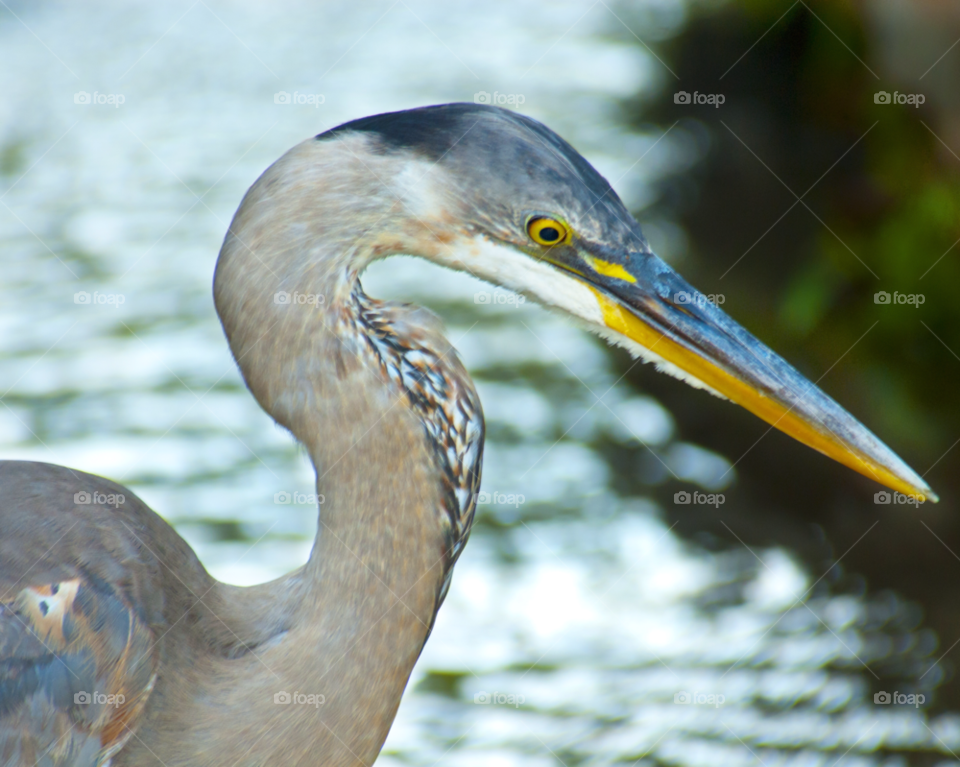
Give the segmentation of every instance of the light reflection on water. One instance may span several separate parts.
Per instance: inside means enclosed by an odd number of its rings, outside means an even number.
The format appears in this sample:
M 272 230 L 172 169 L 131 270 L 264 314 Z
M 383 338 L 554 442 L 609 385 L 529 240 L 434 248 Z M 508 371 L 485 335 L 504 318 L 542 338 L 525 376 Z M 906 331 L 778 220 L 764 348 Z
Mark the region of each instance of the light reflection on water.
M 635 165 L 660 136 L 631 134 L 614 123 L 615 101 L 663 76 L 651 56 L 603 36 L 617 21 L 599 5 L 531 0 L 480 9 L 469 3 L 414 3 L 375 10 L 355 3 L 297 6 L 101 6 L 99 10 L 50 4 L 16 10 L 43 46 L 9 14 L 0 13 L 0 68 L 9 74 L 0 111 L 2 281 L 0 455 L 68 464 L 125 482 L 176 525 L 216 576 L 234 583 L 262 582 L 306 560 L 316 521 L 311 503 L 275 503 L 276 493 L 313 493 L 311 468 L 288 436 L 270 423 L 242 386 L 213 311 L 209 283 L 220 240 L 241 194 L 265 167 L 295 142 L 352 117 L 425 103 L 471 99 L 476 91 L 524 95 L 523 111 L 543 119 L 582 149 L 634 205 L 650 198 L 649 180 L 686 159 L 680 129 Z M 896 668 L 907 691 L 933 693 L 939 670 L 918 681 L 936 647 L 908 606 L 891 599 L 836 594 L 786 550 L 706 552 L 674 535 L 651 500 L 615 491 L 618 477 L 638 471 L 642 461 L 694 483 L 689 489 L 720 492 L 733 477 L 726 459 L 675 439 L 672 417 L 656 401 L 619 382 L 603 345 L 533 305 L 474 303 L 481 284 L 410 258 L 373 266 L 364 283 L 370 295 L 420 301 L 441 313 L 483 397 L 488 426 L 483 489 L 496 500 L 479 508 L 477 525 L 381 759 L 383 764 L 754 764 L 899 764 L 902 749 L 945 754 L 960 747 L 960 723 L 951 716 L 928 722 L 909 706 L 874 707 L 871 667 Z M 73 93 L 124 93 L 120 109 L 75 105 Z M 279 90 L 324 94 L 318 109 L 274 104 Z M 76 304 L 78 290 L 105 297 L 105 303 Z

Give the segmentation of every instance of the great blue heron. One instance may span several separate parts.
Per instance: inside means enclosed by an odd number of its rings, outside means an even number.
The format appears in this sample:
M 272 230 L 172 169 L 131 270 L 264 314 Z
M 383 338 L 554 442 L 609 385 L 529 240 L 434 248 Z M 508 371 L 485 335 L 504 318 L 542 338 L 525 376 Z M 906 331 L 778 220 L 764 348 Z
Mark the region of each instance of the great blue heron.
M 450 104 L 366 117 L 340 126 L 294 147 L 268 169 L 248 191 L 230 226 L 217 263 L 214 290 L 217 310 L 244 380 L 262 407 L 310 452 L 323 498 L 315 546 L 306 565 L 271 583 L 242 589 L 214 581 L 182 538 L 128 490 L 107 480 L 47 463 L 0 463 L 0 761 L 4 765 L 300 765 L 369 765 L 378 755 L 470 530 L 480 479 L 484 428 L 481 407 L 471 381 L 432 315 L 412 305 L 376 301 L 363 293 L 358 277 L 372 260 L 411 253 L 525 293 L 688 382 L 738 403 L 799 440 L 896 490 L 936 500 L 926 483 L 855 419 L 712 304 L 651 252 L 638 226 L 607 182 L 571 146 L 539 122 L 503 109 L 470 104 Z

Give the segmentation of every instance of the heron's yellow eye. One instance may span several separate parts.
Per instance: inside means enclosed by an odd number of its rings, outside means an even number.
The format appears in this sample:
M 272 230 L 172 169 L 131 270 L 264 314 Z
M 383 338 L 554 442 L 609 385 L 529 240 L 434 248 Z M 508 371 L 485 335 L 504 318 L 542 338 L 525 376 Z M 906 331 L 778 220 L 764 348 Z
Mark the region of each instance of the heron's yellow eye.
M 551 246 L 559 244 L 565 241 L 568 235 L 568 230 L 566 226 L 555 219 L 545 217 L 533 218 L 528 224 L 527 229 L 528 233 L 533 240 L 537 243 L 544 246 Z

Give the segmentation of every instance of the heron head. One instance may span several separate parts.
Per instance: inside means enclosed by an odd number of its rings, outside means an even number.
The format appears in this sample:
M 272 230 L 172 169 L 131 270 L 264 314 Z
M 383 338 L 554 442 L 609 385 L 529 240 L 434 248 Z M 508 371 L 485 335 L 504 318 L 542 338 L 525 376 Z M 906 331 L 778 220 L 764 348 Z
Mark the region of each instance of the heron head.
M 392 158 L 405 169 L 395 175 L 394 193 L 434 246 L 419 249 L 434 260 L 520 292 L 572 315 L 602 336 L 693 385 L 732 400 L 799 441 L 899 492 L 937 500 L 927 483 L 867 429 L 805 377 L 725 314 L 711 298 L 699 292 L 652 252 L 636 222 L 606 180 L 568 143 L 537 121 L 501 108 L 472 104 L 448 104 L 368 117 L 345 124 L 317 137 L 321 140 L 335 140 L 353 132 L 367 135 L 369 151 Z

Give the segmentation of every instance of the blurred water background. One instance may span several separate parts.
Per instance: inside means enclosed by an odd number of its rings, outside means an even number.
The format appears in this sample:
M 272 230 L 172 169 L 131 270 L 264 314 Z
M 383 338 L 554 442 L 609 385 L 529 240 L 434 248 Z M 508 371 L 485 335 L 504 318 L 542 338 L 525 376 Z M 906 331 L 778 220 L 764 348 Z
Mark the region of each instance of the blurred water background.
M 0 8 L 0 404 L 0 457 L 61 463 L 124 482 L 178 529 L 216 577 L 239 585 L 264 582 L 306 561 L 315 531 L 317 509 L 299 498 L 314 491 L 311 467 L 287 434 L 272 424 L 243 387 L 213 309 L 210 286 L 217 250 L 241 195 L 268 164 L 302 139 L 361 115 L 486 95 L 548 124 L 586 155 L 637 212 L 648 210 L 663 179 L 680 175 L 696 161 L 701 141 L 696 124 L 658 126 L 629 119 L 623 105 L 676 76 L 623 19 L 639 24 L 648 43 L 677 34 L 689 10 L 678 0 L 612 5 L 584 1 L 319 3 L 188 2 L 167 3 L 9 3 Z M 681 438 L 672 412 L 628 375 L 633 363 L 558 317 L 470 278 L 406 257 L 374 266 L 362 281 L 371 296 L 417 301 L 439 312 L 480 390 L 489 430 L 477 524 L 379 763 L 393 765 L 715 765 L 956 763 L 960 718 L 949 711 L 926 714 L 945 676 L 936 634 L 923 624 L 921 607 L 893 592 L 878 593 L 836 564 L 843 550 L 808 556 L 808 544 L 747 546 L 736 521 L 737 460 Z M 676 521 L 689 508 L 669 503 L 681 491 L 724 495 L 724 502 L 695 512 L 730 531 L 729 545 L 716 545 Z M 648 216 L 644 225 L 654 249 L 683 272 L 688 235 L 667 217 Z M 874 704 L 878 691 L 924 695 L 926 706 Z M 670 381 L 681 397 L 707 397 Z M 756 502 L 773 513 L 775 497 Z

